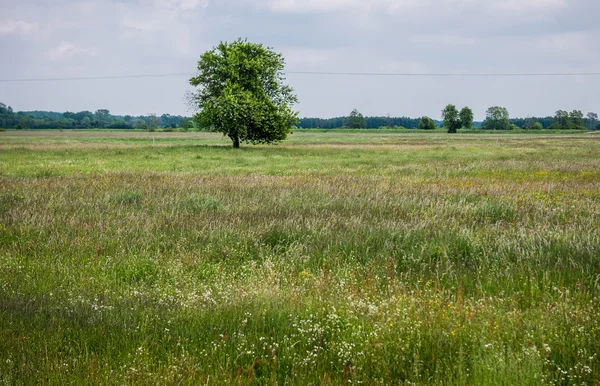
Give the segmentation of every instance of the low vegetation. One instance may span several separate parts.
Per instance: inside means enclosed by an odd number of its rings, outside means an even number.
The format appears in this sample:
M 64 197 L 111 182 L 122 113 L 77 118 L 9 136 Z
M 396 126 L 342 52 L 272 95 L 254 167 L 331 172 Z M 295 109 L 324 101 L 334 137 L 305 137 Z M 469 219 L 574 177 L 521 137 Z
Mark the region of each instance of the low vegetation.
M 458 384 L 582 384 L 595 385 L 600 377 L 600 136 L 594 134 L 536 135 L 445 134 L 300 132 L 292 135 L 284 145 L 231 149 L 230 140 L 214 133 L 45 132 L 8 131 L 0 136 L 0 384 Z

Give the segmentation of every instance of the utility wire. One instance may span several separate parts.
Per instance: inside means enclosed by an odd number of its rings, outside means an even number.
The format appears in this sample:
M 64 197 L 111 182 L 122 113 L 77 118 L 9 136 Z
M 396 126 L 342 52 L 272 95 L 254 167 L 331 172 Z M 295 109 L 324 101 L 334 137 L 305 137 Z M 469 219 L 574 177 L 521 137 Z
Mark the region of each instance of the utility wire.
M 583 76 L 600 76 L 600 72 L 581 72 L 559 73 L 389 73 L 367 72 L 331 72 L 309 71 L 288 71 L 284 74 L 295 75 L 309 75 L 332 76 L 371 76 L 384 77 L 388 76 L 395 77 L 560 77 Z M 65 81 L 100 80 L 123 79 L 150 78 L 158 78 L 192 76 L 188 73 L 163 73 L 161 74 L 148 74 L 128 75 L 106 76 L 74 77 L 38 78 L 32 78 L 0 79 L 0 83 L 46 82 Z

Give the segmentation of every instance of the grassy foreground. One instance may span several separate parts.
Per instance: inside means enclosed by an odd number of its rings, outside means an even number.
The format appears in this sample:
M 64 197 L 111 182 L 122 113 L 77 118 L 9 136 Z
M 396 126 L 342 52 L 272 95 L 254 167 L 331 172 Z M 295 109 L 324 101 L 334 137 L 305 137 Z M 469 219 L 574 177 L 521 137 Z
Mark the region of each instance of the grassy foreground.
M 600 136 L 590 134 L 550 135 L 298 133 L 283 145 L 229 149 L 230 142 L 218 135 L 189 133 L 39 132 L 0 132 L 0 384 L 373 384 L 537 385 L 600 384 Z

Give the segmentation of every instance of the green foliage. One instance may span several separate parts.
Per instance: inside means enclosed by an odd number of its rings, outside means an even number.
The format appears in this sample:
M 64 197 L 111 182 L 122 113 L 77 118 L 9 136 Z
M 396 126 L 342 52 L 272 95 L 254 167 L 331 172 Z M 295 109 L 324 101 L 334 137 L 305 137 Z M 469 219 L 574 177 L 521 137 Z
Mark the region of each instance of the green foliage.
M 444 126 L 448 131 L 448 133 L 456 133 L 459 128 L 461 128 L 462 124 L 460 119 L 459 112 L 455 105 L 449 104 L 442 111 L 442 117 L 444 122 Z
M 543 127 L 541 123 L 539 122 L 535 122 L 532 126 L 528 127 L 528 129 L 535 130 L 543 130 Z
M 585 129 L 584 128 L 584 116 L 581 110 L 573 110 L 569 115 L 570 125 L 570 129 L 579 130 Z
M 193 121 L 191 119 L 185 118 L 181 123 L 181 127 L 184 131 L 188 131 L 194 127 L 193 125 Z
M 489 108 L 486 112 L 486 118 L 483 123 L 482 128 L 486 130 L 511 130 L 511 125 L 508 110 L 503 107 L 495 106 Z
M 362 129 L 367 128 L 367 122 L 363 115 L 356 109 L 354 109 L 350 114 L 345 123 L 344 127 L 354 129 Z
M 234 147 L 239 147 L 240 142 L 256 143 L 274 143 L 286 139 L 297 119 L 297 113 L 292 109 L 297 100 L 292 88 L 284 83 L 284 61 L 283 56 L 260 44 L 251 43 L 246 40 L 239 39 L 231 43 L 222 42 L 216 47 L 202 55 L 198 65 L 198 75 L 190 79 L 190 84 L 198 89 L 191 97 L 191 103 L 198 111 L 194 117 L 199 126 L 211 128 L 228 136 L 232 141 Z
M 23 130 L 23 126 L 20 124 L 19 124 L 14 128 L 17 130 Z
M 461 126 L 465 129 L 471 129 L 473 128 L 473 124 L 474 116 L 473 111 L 468 107 L 464 107 L 460 112 L 460 116 Z
M 11 108 L 1 103 L 4 107 L 0 107 L 0 126 L 8 128 L 15 128 L 19 125 L 24 129 L 87 129 L 91 128 L 122 129 L 132 129 L 142 123 L 147 126 L 176 128 L 186 119 L 190 119 L 180 116 L 172 116 L 168 114 L 163 114 L 160 118 L 149 116 L 139 116 L 139 117 L 112 115 L 108 109 L 100 109 L 93 113 L 89 111 L 56 113 L 58 112 L 38 111 L 21 112 L 14 113 Z
M 156 114 L 149 114 L 149 118 L 147 121 L 147 131 L 152 132 L 156 131 L 160 123 L 160 121 Z
M 376 129 L 384 127 L 403 127 L 409 129 L 417 129 L 420 122 L 420 119 L 405 117 L 377 116 L 370 117 L 365 117 L 367 129 Z M 336 117 L 334 118 L 300 118 L 298 124 L 298 128 L 309 129 L 319 128 L 326 129 L 338 129 L 342 128 L 346 125 L 348 117 Z
M 423 116 L 419 124 L 418 129 L 423 130 L 433 130 L 437 128 L 437 126 L 434 120 L 429 117 L 425 116 Z
M 598 125 L 598 114 L 596 113 L 590 112 L 586 115 L 585 124 L 586 129 L 591 130 L 596 130 Z
M 521 127 L 525 130 L 539 130 L 543 129 L 543 127 L 541 123 L 535 118 L 527 118 Z M 515 122 L 510 122 L 513 123 Z
M 582 112 L 578 110 L 573 110 L 570 114 L 566 111 L 562 110 L 558 110 L 555 115 L 551 128 L 561 130 L 581 130 L 585 129 L 584 124 L 584 116 Z

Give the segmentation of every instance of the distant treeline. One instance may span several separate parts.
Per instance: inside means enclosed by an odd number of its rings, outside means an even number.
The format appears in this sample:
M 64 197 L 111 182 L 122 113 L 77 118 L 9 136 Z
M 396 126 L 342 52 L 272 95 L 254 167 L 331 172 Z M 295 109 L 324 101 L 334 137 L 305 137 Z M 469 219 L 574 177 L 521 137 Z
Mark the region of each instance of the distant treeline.
M 422 118 L 394 117 L 365 117 L 367 129 L 376 129 L 384 127 L 400 127 L 408 129 L 417 129 Z M 317 118 L 300 118 L 297 127 L 302 128 L 335 129 L 347 127 L 348 117 L 327 118 L 329 119 Z M 548 117 L 515 118 L 509 119 L 509 123 L 523 129 L 527 124 L 533 120 L 539 122 L 543 129 L 550 129 L 554 122 L 555 118 L 550 116 Z M 483 121 L 474 121 L 473 127 L 482 129 Z M 443 128 L 443 122 L 438 120 L 433 120 L 439 128 Z M 586 117 L 586 124 L 588 120 Z
M 69 112 L 64 113 L 41 111 L 15 112 L 10 106 L 0 103 L 0 128 L 35 129 L 81 129 L 98 128 L 121 129 L 134 129 L 179 128 L 189 129 L 194 127 L 192 119 L 187 117 L 164 114 L 160 116 L 155 115 L 141 116 L 133 116 L 127 115 L 123 116 L 110 114 L 109 110 L 101 109 L 95 112 L 83 111 L 75 113 Z
M 94 112 L 86 111 L 65 113 L 42 111 L 14 112 L 10 106 L 0 103 L 0 128 L 15 129 L 84 129 L 97 128 L 120 129 L 139 129 L 151 131 L 158 129 L 180 129 L 185 131 L 196 127 L 192 118 L 183 116 L 164 114 L 160 115 L 150 114 L 146 116 L 112 115 L 107 109 L 100 109 Z M 301 118 L 296 126 L 300 129 L 327 129 L 350 128 L 364 129 L 395 128 L 418 129 L 422 118 L 396 117 L 384 116 L 376 117 L 364 117 L 355 109 L 348 117 L 325 118 Z M 549 117 L 511 118 L 505 125 L 507 129 L 517 128 L 532 129 L 579 129 L 600 130 L 597 114 L 589 113 L 586 118 L 579 110 L 568 113 L 560 109 L 555 117 Z M 474 121 L 472 127 L 477 128 L 487 128 L 484 122 Z M 438 120 L 431 120 L 439 128 L 443 127 L 443 122 Z
M 366 125 L 364 128 L 371 129 L 375 129 L 383 127 L 402 127 L 410 129 L 417 129 L 421 118 L 395 117 L 365 117 Z M 297 127 L 302 128 L 309 128 L 332 129 L 347 127 L 348 119 L 350 117 L 337 117 L 333 118 L 329 118 L 325 119 L 321 118 L 300 118 Z M 440 122 L 436 121 L 439 126 Z

